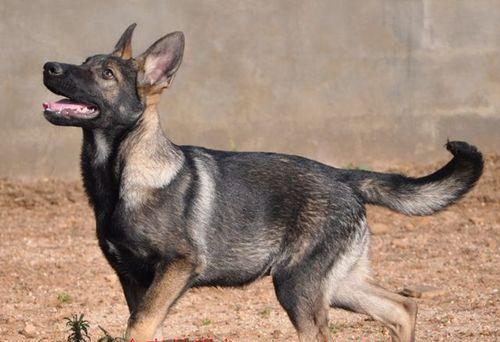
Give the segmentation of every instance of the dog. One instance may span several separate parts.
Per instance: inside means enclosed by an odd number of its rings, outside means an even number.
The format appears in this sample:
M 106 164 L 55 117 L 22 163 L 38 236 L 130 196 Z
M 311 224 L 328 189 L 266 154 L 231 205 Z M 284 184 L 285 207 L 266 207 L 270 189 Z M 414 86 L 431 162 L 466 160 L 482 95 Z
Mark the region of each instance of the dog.
M 370 274 L 369 255 L 370 232 L 366 219 L 365 204 L 379 205 L 407 215 L 430 215 L 454 203 L 470 190 L 482 175 L 483 157 L 476 148 L 464 142 L 455 141 L 445 144 L 454 157 L 444 167 L 426 177 L 412 178 L 397 174 L 339 169 L 299 156 L 259 152 L 227 152 L 192 146 L 179 146 L 170 141 L 161 128 L 157 105 L 162 91 L 170 87 L 183 58 L 184 36 L 182 32 L 173 32 L 159 39 L 141 55 L 132 59 L 131 40 L 135 23 L 123 33 L 112 53 L 90 56 L 80 66 L 47 61 L 43 68 L 43 82 L 50 91 L 66 98 L 57 102 L 44 103 L 44 117 L 54 125 L 82 127 L 81 171 L 85 190 L 95 214 L 97 237 L 104 256 L 119 277 L 130 313 L 125 336 L 140 342 L 163 337 L 160 327 L 171 307 L 190 288 L 204 286 L 241 286 L 267 275 L 272 276 L 276 296 L 296 329 L 300 342 L 331 341 L 327 319 L 329 307 L 339 308 L 368 315 L 387 326 L 394 341 L 414 341 L 417 305 L 410 299 L 391 292 L 378 285 Z

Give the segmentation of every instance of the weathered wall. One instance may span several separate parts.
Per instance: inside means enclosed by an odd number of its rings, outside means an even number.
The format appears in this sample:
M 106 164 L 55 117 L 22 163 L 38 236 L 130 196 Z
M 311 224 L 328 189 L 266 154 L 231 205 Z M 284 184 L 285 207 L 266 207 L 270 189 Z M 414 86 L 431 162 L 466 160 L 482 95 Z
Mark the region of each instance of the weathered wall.
M 441 147 L 447 138 L 469 140 L 488 152 L 500 152 L 500 3 L 496 0 L 443 0 L 235 1 L 35 1 L 1 0 L 0 5 L 0 37 L 2 44 L 0 59 L 0 176 L 35 178 L 44 177 L 77 177 L 81 132 L 75 128 L 62 128 L 49 125 L 41 116 L 41 102 L 55 97 L 42 86 L 41 71 L 44 62 L 50 60 L 79 63 L 88 55 L 110 51 L 121 33 L 132 22 L 139 23 L 135 35 L 135 52 L 139 53 L 160 36 L 173 30 L 182 30 L 186 34 L 187 44 L 184 61 L 172 88 L 163 98 L 161 105 L 165 127 L 175 143 L 202 145 L 219 149 L 266 150 L 299 154 L 342 166 L 350 163 L 376 166 L 391 162 L 426 162 L 447 156 Z

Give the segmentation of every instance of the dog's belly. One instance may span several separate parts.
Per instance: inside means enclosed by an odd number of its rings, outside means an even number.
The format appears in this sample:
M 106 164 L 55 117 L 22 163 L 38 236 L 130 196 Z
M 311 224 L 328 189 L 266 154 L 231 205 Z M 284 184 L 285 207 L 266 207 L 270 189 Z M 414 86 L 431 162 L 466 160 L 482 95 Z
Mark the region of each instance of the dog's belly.
M 252 282 L 266 275 L 268 275 L 276 259 L 278 246 L 263 246 L 250 245 L 246 246 L 232 246 L 229 248 L 210 253 L 205 261 L 205 266 L 194 282 L 194 287 L 203 286 L 242 286 Z
M 228 264 L 228 260 L 224 260 L 220 262 L 214 262 L 205 268 L 204 272 L 196 278 L 193 285 L 194 287 L 203 286 L 243 286 L 256 280 L 263 276 L 268 275 L 271 267 L 271 260 L 259 260 L 258 262 L 247 260 L 241 260 L 233 264 Z

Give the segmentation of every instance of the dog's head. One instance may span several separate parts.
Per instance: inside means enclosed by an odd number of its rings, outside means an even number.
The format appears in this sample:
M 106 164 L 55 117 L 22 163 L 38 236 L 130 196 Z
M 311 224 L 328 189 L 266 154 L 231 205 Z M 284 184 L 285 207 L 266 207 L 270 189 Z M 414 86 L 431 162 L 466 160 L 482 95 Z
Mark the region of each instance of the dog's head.
M 132 23 L 123 34 L 111 54 L 96 55 L 88 58 L 80 65 L 74 65 L 55 62 L 48 62 L 44 65 L 43 78 L 45 86 L 53 92 L 66 98 L 56 102 L 47 102 L 43 104 L 45 118 L 55 125 L 77 126 L 88 128 L 110 129 L 115 128 L 126 128 L 134 124 L 141 116 L 146 106 L 151 102 L 155 103 L 160 93 L 170 85 L 181 63 L 184 47 L 184 35 L 180 32 L 173 32 L 161 38 L 137 58 L 132 58 L 131 41 L 133 31 L 136 25 Z

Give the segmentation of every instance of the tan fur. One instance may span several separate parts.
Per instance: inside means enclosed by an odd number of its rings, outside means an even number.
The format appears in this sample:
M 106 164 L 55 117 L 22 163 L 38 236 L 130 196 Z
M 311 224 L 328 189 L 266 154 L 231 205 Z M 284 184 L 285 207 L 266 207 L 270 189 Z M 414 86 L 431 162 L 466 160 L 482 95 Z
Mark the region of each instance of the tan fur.
M 298 336 L 300 342 L 332 342 L 334 341 L 328 327 L 328 313 L 329 305 L 323 296 L 316 305 L 314 313 L 306 312 L 302 312 L 303 318 L 299 317 L 296 328 Z
M 130 59 L 132 56 L 132 38 L 133 32 L 136 26 L 135 22 L 127 28 L 116 45 L 112 55 L 119 57 L 123 59 Z
M 130 320 L 127 328 L 126 339 L 128 341 L 133 338 L 137 342 L 142 342 L 151 341 L 155 338 L 162 338 L 162 336 L 155 336 L 155 333 L 161 329 L 161 325 L 170 308 L 178 297 L 181 295 L 191 276 L 193 269 L 192 264 L 182 258 L 170 264 L 166 270 L 158 270 L 152 283 L 138 307 L 137 311 Z
M 367 267 L 368 262 L 365 255 L 359 261 L 346 278 L 342 280 L 336 290 L 333 294 L 332 303 L 334 307 L 341 307 L 359 313 L 366 314 L 379 321 L 389 328 L 393 342 L 411 342 L 415 340 L 415 327 L 416 323 L 417 307 L 416 303 L 412 300 L 389 291 L 378 285 L 369 275 L 369 271 Z
M 160 122 L 156 106 L 155 97 L 153 97 L 144 112 L 137 127 L 124 141 L 120 147 L 118 160 L 122 163 L 116 167 L 123 167 L 122 179 L 120 193 L 120 197 L 129 206 L 134 206 L 146 201 L 151 191 L 157 188 L 165 186 L 170 182 L 179 170 L 183 162 L 183 155 L 175 149 L 171 143 L 165 136 L 161 128 Z M 155 149 L 159 140 L 164 140 L 164 142 L 172 146 L 172 148 L 159 150 Z
M 123 59 L 130 59 L 132 56 L 132 52 L 131 41 L 128 41 L 121 50 L 120 52 L 121 56 L 119 56 Z

